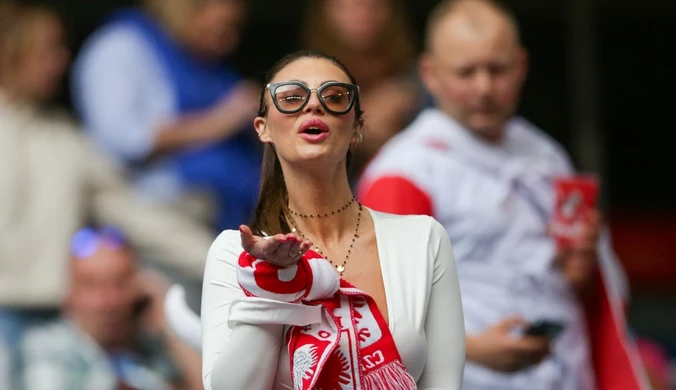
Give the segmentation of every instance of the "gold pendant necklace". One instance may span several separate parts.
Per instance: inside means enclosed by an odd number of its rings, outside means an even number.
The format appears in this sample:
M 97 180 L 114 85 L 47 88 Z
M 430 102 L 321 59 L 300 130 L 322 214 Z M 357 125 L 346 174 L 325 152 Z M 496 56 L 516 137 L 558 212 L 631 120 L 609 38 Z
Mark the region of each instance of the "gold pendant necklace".
M 359 210 L 356 223 L 355 231 L 349 248 L 346 253 L 345 258 L 342 264 L 337 265 L 324 254 L 318 246 L 314 248 L 322 257 L 330 262 L 334 267 L 341 277 L 344 271 L 351 254 L 352 249 L 353 250 L 356 239 L 359 238 L 359 229 L 363 207 L 358 201 Z M 301 235 L 302 239 L 307 239 L 307 237 L 295 227 L 293 227 L 291 232 L 296 232 Z M 347 206 L 347 207 L 354 202 L 354 197 L 353 199 Z M 296 225 L 294 221 L 292 219 L 293 225 Z M 345 210 L 344 208 L 339 211 Z

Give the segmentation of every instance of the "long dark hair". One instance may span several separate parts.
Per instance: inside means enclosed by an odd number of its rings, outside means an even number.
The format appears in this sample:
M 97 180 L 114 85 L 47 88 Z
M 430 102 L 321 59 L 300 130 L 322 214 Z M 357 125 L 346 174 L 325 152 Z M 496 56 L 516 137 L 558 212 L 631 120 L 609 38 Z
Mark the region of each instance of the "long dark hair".
M 280 162 L 272 144 L 268 143 L 264 147 L 261 181 L 259 199 L 255 211 L 253 221 L 251 225 L 254 234 L 261 235 L 265 234 L 272 235 L 280 233 L 287 233 L 291 231 L 286 218 L 288 195 Z M 267 73 L 265 80 L 266 85 L 283 69 L 297 60 L 308 58 L 322 59 L 333 63 L 345 73 L 353 84 L 358 83 L 347 68 L 336 58 L 317 51 L 303 50 L 285 56 L 274 64 Z M 358 94 L 354 106 L 356 122 L 356 126 L 363 127 L 363 113 Z M 266 117 L 269 108 L 265 100 L 267 90 L 265 87 L 261 93 L 258 117 Z M 348 150 L 347 163 L 350 159 L 350 154 Z

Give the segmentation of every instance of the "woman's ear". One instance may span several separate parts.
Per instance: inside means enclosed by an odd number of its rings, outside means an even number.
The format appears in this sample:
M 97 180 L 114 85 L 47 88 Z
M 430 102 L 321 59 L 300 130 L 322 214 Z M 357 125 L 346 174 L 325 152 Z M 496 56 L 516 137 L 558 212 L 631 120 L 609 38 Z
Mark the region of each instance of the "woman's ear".
M 363 132 L 364 128 L 363 121 L 359 120 L 360 121 L 356 122 L 353 130 L 352 140 L 351 138 L 350 146 L 356 146 L 363 142 Z
M 254 120 L 254 126 L 258 135 L 259 139 L 264 143 L 271 143 L 272 141 L 267 131 L 267 126 L 266 118 L 262 117 L 256 117 Z

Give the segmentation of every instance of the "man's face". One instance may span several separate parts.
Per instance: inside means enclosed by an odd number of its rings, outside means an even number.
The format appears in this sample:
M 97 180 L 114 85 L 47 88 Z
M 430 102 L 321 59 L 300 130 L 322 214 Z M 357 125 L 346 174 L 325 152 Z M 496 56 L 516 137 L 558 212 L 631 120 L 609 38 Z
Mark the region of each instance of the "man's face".
M 71 288 L 68 300 L 68 308 L 71 315 L 81 328 L 100 344 L 105 345 L 113 345 L 123 343 L 130 337 L 135 326 L 134 311 L 134 305 L 139 295 L 136 280 L 136 269 L 131 254 L 124 248 L 111 249 L 101 245 L 94 254 L 87 258 L 73 260 L 71 276 Z
M 519 102 L 521 89 L 526 75 L 526 55 L 519 44 L 513 29 L 506 23 L 488 25 L 483 29 L 453 18 L 442 23 L 437 30 L 433 46 L 428 54 L 424 56 L 421 62 L 421 73 L 428 89 L 437 100 L 438 107 L 469 129 L 486 138 L 499 138 L 505 123 L 514 113 Z
M 48 14 L 38 14 L 30 22 L 31 33 L 27 40 L 26 47 L 19 55 L 11 70 L 14 79 L 12 83 L 18 87 L 19 93 L 33 101 L 40 102 L 51 99 L 58 92 L 64 74 L 67 69 L 70 54 L 66 45 L 65 34 L 60 20 L 55 16 Z

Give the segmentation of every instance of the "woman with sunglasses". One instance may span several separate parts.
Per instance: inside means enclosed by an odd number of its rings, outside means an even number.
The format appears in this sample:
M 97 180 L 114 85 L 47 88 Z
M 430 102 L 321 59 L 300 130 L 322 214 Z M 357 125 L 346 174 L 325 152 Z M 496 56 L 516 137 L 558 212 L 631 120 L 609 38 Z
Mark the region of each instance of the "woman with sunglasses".
M 241 226 L 239 231 L 225 231 L 214 241 L 207 258 L 202 303 L 203 380 L 206 389 L 460 389 L 465 356 L 463 318 L 455 264 L 448 235 L 440 224 L 428 216 L 396 216 L 372 211 L 355 200 L 348 183 L 347 169 L 351 148 L 362 139 L 363 119 L 357 83 L 340 61 L 320 53 L 303 51 L 282 58 L 269 72 L 254 125 L 265 147 L 260 197 L 251 227 Z

